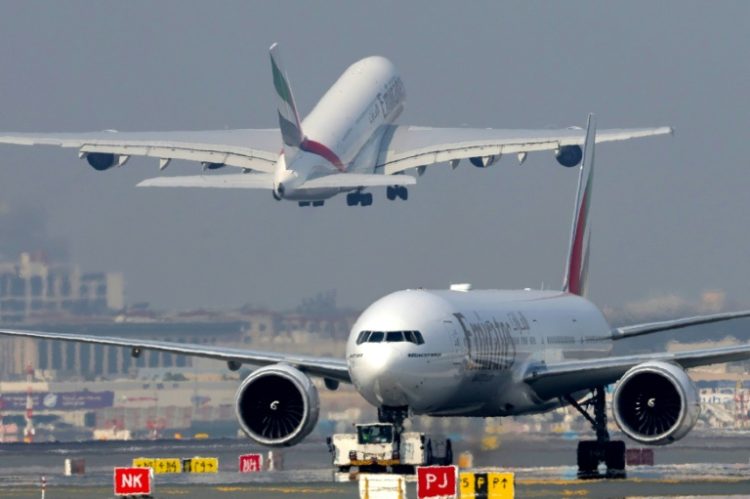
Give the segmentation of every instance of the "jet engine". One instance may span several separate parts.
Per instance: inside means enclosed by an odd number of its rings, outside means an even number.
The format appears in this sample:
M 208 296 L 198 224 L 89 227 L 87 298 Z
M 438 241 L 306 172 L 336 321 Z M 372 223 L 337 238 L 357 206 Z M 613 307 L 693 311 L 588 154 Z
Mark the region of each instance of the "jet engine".
M 486 168 L 494 164 L 500 159 L 500 155 L 489 155 L 491 156 L 477 157 L 473 157 L 469 158 L 470 163 L 475 166 L 479 168 Z
M 624 433 L 637 442 L 653 445 L 669 444 L 684 437 L 692 429 L 700 414 L 700 402 L 699 393 L 692 381 L 680 366 L 668 362 L 658 361 L 650 361 L 637 365 L 626 372 L 619 382 L 613 396 L 613 404 L 612 408 L 616 423 Z
M 91 166 L 98 171 L 104 171 L 118 164 L 119 158 L 117 155 L 109 153 L 87 153 L 85 157 L 90 166 Z
M 583 152 L 581 147 L 577 145 L 561 146 L 554 153 L 559 164 L 566 167 L 573 167 L 581 163 Z
M 235 396 L 235 409 L 241 428 L 251 438 L 261 444 L 269 446 L 293 446 L 309 434 L 317 423 L 319 412 L 319 399 L 317 390 L 310 378 L 297 369 L 285 364 L 276 364 L 255 370 L 242 382 Z

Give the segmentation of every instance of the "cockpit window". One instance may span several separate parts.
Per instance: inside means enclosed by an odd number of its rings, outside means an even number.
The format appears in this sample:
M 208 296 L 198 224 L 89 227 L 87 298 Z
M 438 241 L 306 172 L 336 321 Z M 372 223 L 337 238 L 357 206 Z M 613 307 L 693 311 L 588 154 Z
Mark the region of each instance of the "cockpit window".
M 419 331 L 412 331 L 416 341 L 414 342 L 418 345 L 421 345 L 425 343 L 425 342 L 422 335 Z
M 403 342 L 404 340 L 404 336 L 403 332 L 399 331 L 395 331 L 393 332 L 387 332 L 386 335 L 386 342 Z
M 356 343 L 358 345 L 363 343 L 367 341 L 367 339 L 371 332 L 369 331 L 361 331 L 358 336 Z
M 385 335 L 383 332 L 379 331 L 375 331 L 370 334 L 370 335 L 368 339 L 368 342 L 375 343 L 384 341 L 383 340 Z
M 384 341 L 389 343 L 402 342 L 406 341 L 418 345 L 424 344 L 424 340 L 422 334 L 418 331 L 389 331 L 385 332 L 381 331 L 361 331 L 357 337 L 356 343 L 357 345 L 365 343 L 379 343 Z

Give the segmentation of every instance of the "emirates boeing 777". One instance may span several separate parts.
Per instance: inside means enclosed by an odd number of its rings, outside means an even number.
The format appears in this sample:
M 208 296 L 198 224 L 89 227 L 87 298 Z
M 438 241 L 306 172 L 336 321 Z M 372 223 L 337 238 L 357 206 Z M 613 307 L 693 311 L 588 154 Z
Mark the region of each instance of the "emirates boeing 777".
M 578 461 L 580 476 L 594 476 L 601 462 L 607 465 L 609 477 L 625 475 L 625 442 L 609 440 L 604 387 L 615 382 L 612 410 L 617 426 L 631 439 L 647 445 L 669 444 L 687 435 L 700 413 L 699 394 L 685 369 L 693 367 L 750 358 L 750 345 L 621 356 L 611 356 L 613 343 L 629 337 L 750 316 L 750 311 L 717 314 L 615 328 L 610 327 L 600 310 L 584 296 L 587 281 L 589 228 L 588 217 L 592 191 L 595 132 L 591 115 L 586 132 L 564 282 L 561 291 L 513 290 L 471 290 L 464 286 L 443 290 L 412 289 L 395 292 L 376 301 L 363 312 L 350 331 L 345 358 L 323 358 L 202 345 L 64 333 L 0 329 L 0 335 L 91 343 L 130 348 L 136 357 L 146 349 L 222 360 L 234 371 L 244 364 L 262 366 L 243 379 L 236 393 L 235 411 L 241 428 L 253 440 L 267 446 L 289 446 L 298 443 L 312 431 L 319 417 L 319 392 L 311 377 L 322 378 L 327 389 L 336 390 L 340 383 L 351 383 L 361 396 L 378 409 L 380 419 L 399 428 L 409 415 L 487 417 L 510 416 L 548 411 L 569 403 L 591 423 L 597 439 L 579 442 Z
M 488 167 L 507 154 L 514 154 L 522 164 L 530 151 L 552 150 L 561 166 L 572 167 L 580 164 L 584 132 L 579 128 L 524 130 L 419 127 L 394 124 L 404 108 L 406 94 L 404 84 L 394 65 L 386 58 L 377 56 L 367 57 L 351 65 L 330 88 L 306 117 L 301 119 L 286 72 L 280 62 L 277 44 L 270 48 L 272 76 L 277 100 L 279 129 L 245 129 L 212 131 L 63 133 L 58 134 L 0 133 L 0 143 L 24 145 L 53 145 L 78 149 L 78 154 L 98 171 L 124 165 L 132 156 L 158 157 L 160 170 L 164 170 L 173 159 L 201 162 L 207 172 L 228 166 L 237 167 L 243 173 L 188 176 L 164 176 L 141 181 L 138 186 L 267 189 L 278 200 L 293 200 L 304 206 L 322 206 L 326 200 L 340 193 L 347 193 L 347 205 L 369 206 L 373 199 L 369 188 L 386 187 L 388 200 L 408 199 L 408 186 L 416 184 L 416 177 L 402 173 L 415 168 L 421 175 L 429 165 L 448 163 L 455 169 L 464 158 L 477 167 Z M 597 142 L 617 141 L 671 133 L 671 127 L 601 130 L 596 137 Z

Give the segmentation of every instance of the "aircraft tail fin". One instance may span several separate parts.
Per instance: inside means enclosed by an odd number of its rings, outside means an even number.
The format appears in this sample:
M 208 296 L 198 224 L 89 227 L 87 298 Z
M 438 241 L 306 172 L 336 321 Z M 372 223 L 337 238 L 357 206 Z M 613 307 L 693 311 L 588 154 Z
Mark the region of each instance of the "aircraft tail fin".
M 591 202 L 594 166 L 596 127 L 594 114 L 589 114 L 587 123 L 585 140 L 583 150 L 583 156 L 580 168 L 574 215 L 571 230 L 563 287 L 563 291 L 582 296 L 586 293 L 588 273 L 588 263 L 590 236 L 589 209 Z
M 297 153 L 297 151 L 304 140 L 304 136 L 302 132 L 300 119 L 286 72 L 281 62 L 277 43 L 275 43 L 269 48 L 274 88 L 277 95 L 277 107 L 280 131 L 282 135 L 283 145 L 286 161 L 289 162 L 290 158 Z

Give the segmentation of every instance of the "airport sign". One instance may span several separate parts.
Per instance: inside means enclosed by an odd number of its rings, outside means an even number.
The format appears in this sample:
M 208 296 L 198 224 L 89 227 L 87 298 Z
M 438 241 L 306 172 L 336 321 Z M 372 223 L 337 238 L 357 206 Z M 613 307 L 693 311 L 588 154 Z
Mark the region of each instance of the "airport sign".
M 514 496 L 514 473 L 506 472 L 493 472 L 461 472 L 460 477 L 460 499 L 512 499 Z
M 182 459 L 182 468 L 184 473 L 218 473 L 219 463 L 218 458 L 212 457 L 193 457 L 193 458 Z
M 263 458 L 261 454 L 256 453 L 254 454 L 247 454 L 239 456 L 239 473 L 249 473 L 258 472 L 262 471 L 263 467 Z
M 117 496 L 128 496 L 137 495 L 148 496 L 152 495 L 152 468 L 143 467 L 123 468 L 119 467 L 114 469 L 114 494 Z
M 457 494 L 457 480 L 458 470 L 457 466 L 421 466 L 417 468 L 417 495 L 418 499 L 436 499 L 455 498 Z
M 155 474 L 167 474 L 182 473 L 182 461 L 178 458 L 134 458 L 132 462 L 133 467 L 148 467 L 153 469 Z

